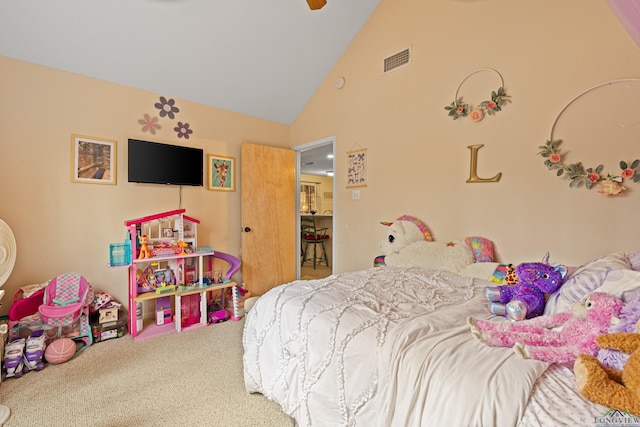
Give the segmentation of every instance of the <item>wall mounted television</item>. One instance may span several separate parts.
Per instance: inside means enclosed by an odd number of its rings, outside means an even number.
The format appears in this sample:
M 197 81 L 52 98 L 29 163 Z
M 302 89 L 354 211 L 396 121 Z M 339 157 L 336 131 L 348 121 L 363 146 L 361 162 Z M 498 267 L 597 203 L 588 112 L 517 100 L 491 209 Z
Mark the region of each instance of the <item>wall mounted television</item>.
M 203 186 L 203 169 L 204 155 L 202 149 L 132 139 L 128 139 L 128 182 L 196 186 Z

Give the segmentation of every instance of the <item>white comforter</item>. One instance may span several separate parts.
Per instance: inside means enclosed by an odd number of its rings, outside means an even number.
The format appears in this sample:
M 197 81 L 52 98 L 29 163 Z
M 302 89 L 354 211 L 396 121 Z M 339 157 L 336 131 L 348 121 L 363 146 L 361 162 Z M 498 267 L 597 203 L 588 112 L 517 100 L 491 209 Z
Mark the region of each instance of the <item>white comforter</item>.
M 302 426 L 398 426 L 453 425 L 457 426 L 516 425 L 522 415 L 534 382 L 547 366 L 543 363 L 519 358 L 509 349 L 489 348 L 473 339 L 464 320 L 468 316 L 488 318 L 483 308 L 480 289 L 489 282 L 459 276 L 448 272 L 387 266 L 354 273 L 346 273 L 315 281 L 299 281 L 277 287 L 261 297 L 247 315 L 243 339 L 245 387 L 250 392 L 258 392 L 275 401 Z
M 481 312 L 482 302 L 478 297 L 467 302 L 418 316 L 410 322 L 403 322 L 390 332 L 378 365 L 381 375 L 379 391 L 380 426 L 516 426 L 523 415 L 532 389 L 537 379 L 549 365 L 540 361 L 525 360 L 515 354 L 511 349 L 487 347 L 473 338 L 465 321 L 466 316 L 489 317 Z

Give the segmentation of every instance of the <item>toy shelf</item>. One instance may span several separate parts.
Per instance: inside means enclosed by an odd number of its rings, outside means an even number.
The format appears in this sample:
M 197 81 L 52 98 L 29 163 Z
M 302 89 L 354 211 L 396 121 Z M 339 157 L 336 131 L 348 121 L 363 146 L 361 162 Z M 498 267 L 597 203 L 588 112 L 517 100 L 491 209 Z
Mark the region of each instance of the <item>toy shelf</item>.
M 174 297 L 175 305 L 174 313 L 180 313 L 182 298 L 190 295 L 201 294 L 199 305 L 200 309 L 200 319 L 198 323 L 187 326 L 182 325 L 179 314 L 176 314 L 176 320 L 163 325 L 150 324 L 145 326 L 142 330 L 138 330 L 133 340 L 140 340 L 161 335 L 172 332 L 180 332 L 207 326 L 208 322 L 206 316 L 207 312 L 206 301 L 206 292 L 218 291 L 228 288 L 235 288 L 238 283 L 231 281 L 225 283 L 219 284 L 198 286 L 181 289 L 171 292 L 160 294 L 153 292 L 148 292 L 140 294 L 134 298 L 134 302 L 140 302 L 154 300 L 165 296 Z M 239 319 L 238 314 L 234 308 L 232 319 Z
M 182 290 L 176 290 L 175 294 L 182 296 L 184 296 L 203 292 L 219 290 L 237 286 L 236 282 L 229 281 L 229 282 L 218 284 L 209 285 L 205 285 L 201 287 L 197 286 L 192 288 L 185 288 Z
M 163 255 L 142 259 L 134 259 L 132 264 L 137 264 L 153 262 L 158 262 L 172 260 L 179 258 L 184 259 L 192 258 L 196 258 L 202 256 L 214 256 L 213 250 L 208 252 L 199 252 L 182 255 Z

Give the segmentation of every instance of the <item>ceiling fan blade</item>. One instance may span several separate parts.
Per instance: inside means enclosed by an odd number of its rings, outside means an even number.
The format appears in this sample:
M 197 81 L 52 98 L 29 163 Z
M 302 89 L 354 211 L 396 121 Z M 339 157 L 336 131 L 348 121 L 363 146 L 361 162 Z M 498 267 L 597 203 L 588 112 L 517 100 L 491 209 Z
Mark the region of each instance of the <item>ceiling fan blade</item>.
M 307 2 L 311 10 L 316 10 L 320 9 L 326 5 L 327 1 L 325 0 L 307 0 Z

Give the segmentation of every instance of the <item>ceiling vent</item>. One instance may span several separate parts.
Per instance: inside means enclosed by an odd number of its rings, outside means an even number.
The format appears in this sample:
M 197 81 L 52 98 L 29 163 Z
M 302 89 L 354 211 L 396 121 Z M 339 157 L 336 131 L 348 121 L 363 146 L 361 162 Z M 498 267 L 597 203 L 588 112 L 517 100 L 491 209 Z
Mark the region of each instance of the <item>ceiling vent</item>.
M 383 74 L 386 74 L 392 71 L 402 67 L 410 64 L 411 54 L 410 48 L 406 48 L 396 53 L 395 53 L 384 59 L 384 69 Z

